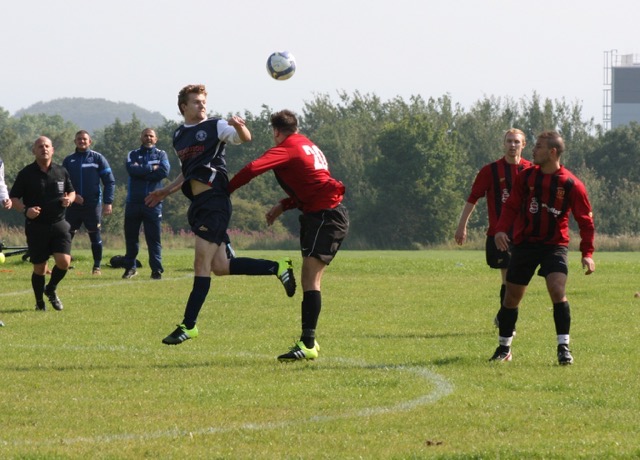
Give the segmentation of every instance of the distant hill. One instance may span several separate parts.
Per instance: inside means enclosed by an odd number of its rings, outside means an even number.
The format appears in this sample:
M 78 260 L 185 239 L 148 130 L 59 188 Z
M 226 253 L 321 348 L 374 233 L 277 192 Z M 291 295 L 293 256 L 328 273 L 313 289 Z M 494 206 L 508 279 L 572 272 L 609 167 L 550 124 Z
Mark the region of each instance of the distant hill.
M 64 119 L 72 122 L 80 128 L 93 133 L 97 130 L 114 123 L 117 118 L 123 123 L 130 122 L 134 113 L 144 126 L 158 127 L 165 122 L 165 117 L 158 112 L 152 112 L 130 103 L 114 102 L 98 98 L 61 98 L 46 102 L 39 102 L 27 108 L 17 111 L 14 116 L 19 117 L 26 114 L 36 114 L 59 115 Z

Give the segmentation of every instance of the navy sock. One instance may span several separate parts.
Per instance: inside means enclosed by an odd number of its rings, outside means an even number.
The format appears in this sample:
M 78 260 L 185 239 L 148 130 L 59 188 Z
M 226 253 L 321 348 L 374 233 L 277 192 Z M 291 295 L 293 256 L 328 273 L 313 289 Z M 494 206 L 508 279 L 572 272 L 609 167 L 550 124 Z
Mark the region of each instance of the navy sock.
M 196 276 L 194 278 L 193 287 L 188 300 L 185 310 L 183 323 L 187 329 L 193 329 L 196 323 L 200 311 L 203 305 L 210 288 L 211 281 L 211 277 L 202 277 Z
M 101 265 L 101 263 L 103 248 L 100 231 L 99 231 L 89 233 L 89 237 L 91 242 L 91 248 L 94 261 L 94 268 L 99 268 Z

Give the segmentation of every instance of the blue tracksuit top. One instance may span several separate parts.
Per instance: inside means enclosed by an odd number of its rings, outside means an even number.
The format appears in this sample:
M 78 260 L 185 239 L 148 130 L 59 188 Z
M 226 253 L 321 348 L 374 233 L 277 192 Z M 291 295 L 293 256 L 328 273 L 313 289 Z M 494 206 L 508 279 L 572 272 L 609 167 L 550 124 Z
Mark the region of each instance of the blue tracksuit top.
M 67 156 L 63 161 L 63 165 L 69 173 L 74 188 L 77 194 L 83 197 L 85 206 L 90 205 L 97 205 L 102 202 L 105 204 L 112 204 L 114 199 L 115 181 L 112 171 L 107 160 L 101 153 L 91 150 L 85 151 L 77 151 Z M 104 196 L 102 196 L 101 181 L 104 187 Z
M 128 153 L 126 159 L 126 168 L 129 175 L 126 202 L 131 203 L 143 204 L 146 196 L 151 192 L 162 187 L 162 180 L 168 177 L 170 170 L 170 166 L 166 152 L 155 147 L 147 148 L 141 145 L 141 147 Z M 156 170 L 153 166 L 157 166 Z

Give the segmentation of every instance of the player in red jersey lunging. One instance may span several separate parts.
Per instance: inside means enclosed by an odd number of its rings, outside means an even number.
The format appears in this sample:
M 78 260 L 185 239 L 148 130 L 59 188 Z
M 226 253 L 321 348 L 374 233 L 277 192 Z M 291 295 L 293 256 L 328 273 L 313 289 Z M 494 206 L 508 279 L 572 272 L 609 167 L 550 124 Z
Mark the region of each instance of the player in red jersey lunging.
M 301 311 L 302 334 L 299 341 L 286 353 L 277 357 L 281 361 L 292 361 L 317 358 L 319 349 L 315 336 L 318 319 L 321 309 L 321 281 L 325 268 L 334 258 L 348 232 L 349 222 L 347 210 L 342 204 L 345 188 L 343 184 L 331 176 L 324 153 L 310 140 L 298 132 L 298 122 L 294 113 L 286 109 L 270 115 L 275 145 L 261 156 L 241 169 L 231 180 L 228 187 L 230 193 L 267 171 L 273 170 L 277 180 L 288 196 L 270 209 L 265 216 L 270 226 L 284 211 L 297 208 L 303 212 L 300 218 L 300 238 L 302 258 L 302 277 L 303 297 Z

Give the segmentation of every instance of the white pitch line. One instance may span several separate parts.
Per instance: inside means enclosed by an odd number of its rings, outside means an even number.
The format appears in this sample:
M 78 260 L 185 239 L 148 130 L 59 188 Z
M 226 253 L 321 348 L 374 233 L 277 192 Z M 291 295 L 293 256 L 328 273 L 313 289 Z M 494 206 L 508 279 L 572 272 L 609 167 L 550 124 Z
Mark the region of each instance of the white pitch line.
M 61 285 L 60 295 L 63 296 L 66 290 L 70 291 L 79 290 L 95 289 L 97 287 L 108 287 L 125 285 L 134 286 L 136 285 L 133 283 L 158 283 L 158 280 L 149 279 L 145 280 L 140 279 L 135 281 L 125 280 L 120 281 L 116 280 L 108 282 L 96 282 L 88 284 L 72 284 L 65 280 Z M 0 297 L 6 297 L 33 294 L 33 289 L 27 289 L 27 290 L 4 292 L 0 293 Z M 193 275 L 186 275 L 181 277 L 163 277 L 163 281 L 175 281 L 188 278 L 193 278 Z
M 413 399 L 398 402 L 391 405 L 365 408 L 333 415 L 317 415 L 304 419 L 264 423 L 257 423 L 248 421 L 238 426 L 230 427 L 213 426 L 189 430 L 175 428 L 167 430 L 144 433 L 128 433 L 59 439 L 55 440 L 39 441 L 26 440 L 20 441 L 10 441 L 0 439 L 0 445 L 29 446 L 86 444 L 107 444 L 123 441 L 140 441 L 185 436 L 222 434 L 237 431 L 264 431 L 285 428 L 307 423 L 322 423 L 351 418 L 369 417 L 379 415 L 410 411 L 418 407 L 434 403 L 454 392 L 454 386 L 446 378 L 423 367 L 415 366 L 400 366 L 372 365 L 350 359 L 334 358 L 328 358 L 327 361 L 336 361 L 362 368 L 374 370 L 384 370 L 404 372 L 417 376 L 431 383 L 434 387 L 432 391 Z M 242 357 L 246 357 L 248 353 L 242 353 Z M 237 356 L 224 354 L 224 356 Z

